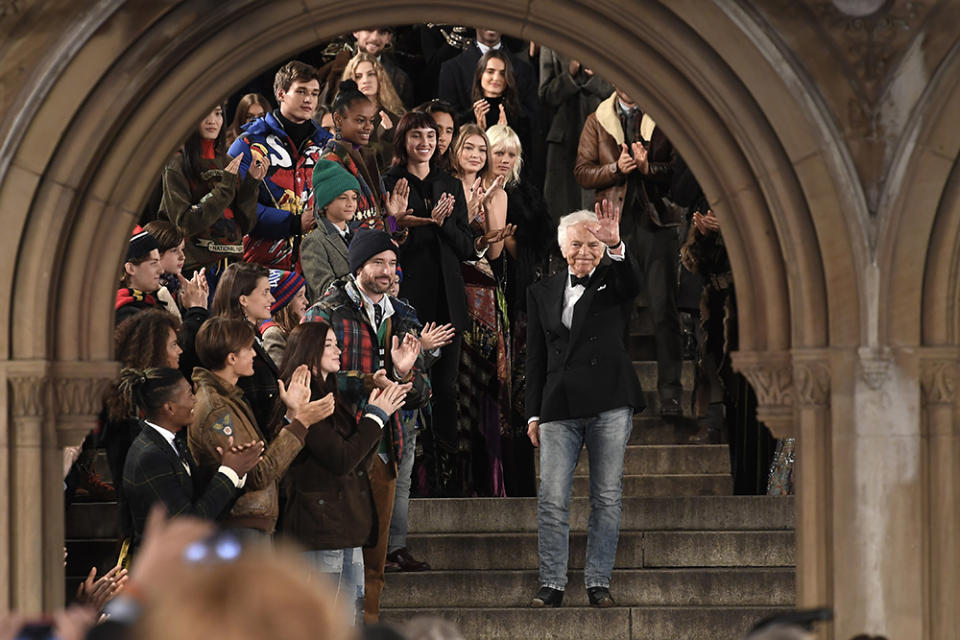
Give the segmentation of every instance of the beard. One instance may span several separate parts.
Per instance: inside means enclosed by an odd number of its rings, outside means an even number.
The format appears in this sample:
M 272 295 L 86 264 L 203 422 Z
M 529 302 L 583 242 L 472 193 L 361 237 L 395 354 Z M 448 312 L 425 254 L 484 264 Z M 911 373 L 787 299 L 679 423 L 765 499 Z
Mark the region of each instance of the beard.
M 361 271 L 359 275 L 358 280 L 361 286 L 366 292 L 374 294 L 387 294 L 390 288 L 391 283 L 389 279 L 387 280 L 386 284 L 382 284 L 374 277 Z

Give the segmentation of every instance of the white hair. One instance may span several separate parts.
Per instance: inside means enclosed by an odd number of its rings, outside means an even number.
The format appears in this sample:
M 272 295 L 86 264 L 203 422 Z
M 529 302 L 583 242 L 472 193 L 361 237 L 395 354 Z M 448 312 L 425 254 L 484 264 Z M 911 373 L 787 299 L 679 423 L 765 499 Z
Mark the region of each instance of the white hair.
M 567 239 L 567 231 L 569 227 L 584 222 L 599 222 L 598 217 L 594 211 L 584 209 L 575 211 L 560 218 L 557 233 L 557 240 L 562 252 L 564 250 Z
M 519 137 L 515 131 L 507 125 L 496 124 L 488 128 L 486 132 L 490 146 L 490 152 L 493 153 L 494 149 L 501 147 L 505 150 L 511 149 L 517 153 L 517 159 L 510 176 L 508 178 L 508 182 L 518 183 L 520 179 L 520 174 L 523 163 L 522 146 Z

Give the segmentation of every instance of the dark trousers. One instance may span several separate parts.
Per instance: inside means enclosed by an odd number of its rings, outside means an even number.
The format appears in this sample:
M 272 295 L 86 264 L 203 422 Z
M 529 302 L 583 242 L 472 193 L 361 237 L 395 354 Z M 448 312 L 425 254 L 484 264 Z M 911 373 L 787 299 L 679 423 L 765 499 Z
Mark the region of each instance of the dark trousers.
M 634 223 L 625 238 L 628 250 L 633 251 L 641 270 L 640 277 L 645 284 L 649 308 L 654 327 L 658 372 L 658 391 L 661 399 L 681 397 L 681 383 L 682 349 L 681 328 L 677 306 L 679 251 L 679 240 L 676 228 L 665 228 L 654 225 L 645 214 L 634 217 Z
M 390 523 L 393 511 L 396 483 L 395 468 L 391 469 L 394 463 L 385 463 L 376 454 L 368 472 L 378 523 L 378 535 L 376 547 L 363 548 L 365 590 L 364 597 L 364 620 L 366 624 L 376 624 L 379 620 L 380 600 L 385 580 L 384 571 L 388 545 Z
M 432 389 L 431 407 L 435 441 L 442 448 L 447 451 L 455 451 L 457 446 L 458 430 L 457 382 L 462 344 L 462 333 L 458 332 L 451 343 L 441 348 L 440 356 L 430 369 L 430 377 Z

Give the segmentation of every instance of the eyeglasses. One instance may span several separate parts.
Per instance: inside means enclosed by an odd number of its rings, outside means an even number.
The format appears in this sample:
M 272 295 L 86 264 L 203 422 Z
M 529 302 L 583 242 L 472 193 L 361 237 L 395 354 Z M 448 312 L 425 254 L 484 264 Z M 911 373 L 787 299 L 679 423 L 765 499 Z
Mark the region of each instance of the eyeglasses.
M 187 546 L 183 553 L 183 560 L 190 564 L 206 563 L 231 562 L 237 559 L 243 551 L 243 544 L 235 535 L 227 531 L 221 531 L 208 538 L 193 543 Z

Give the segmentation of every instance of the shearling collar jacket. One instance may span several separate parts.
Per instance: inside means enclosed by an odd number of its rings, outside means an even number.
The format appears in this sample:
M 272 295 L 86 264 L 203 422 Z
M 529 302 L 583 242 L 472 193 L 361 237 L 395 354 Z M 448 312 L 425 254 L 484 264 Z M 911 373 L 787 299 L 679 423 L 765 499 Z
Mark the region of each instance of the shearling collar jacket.
M 676 155 L 671 143 L 649 115 L 644 113 L 641 119 L 639 133 L 646 149 L 649 166 L 647 174 L 640 175 L 636 172 L 628 176 L 620 172 L 617 162 L 626 139 L 617 109 L 617 97 L 615 93 L 600 104 L 595 112 L 588 117 L 581 133 L 574 172 L 576 179 L 582 188 L 595 190 L 595 201 L 606 199 L 623 210 L 629 187 L 636 190 L 637 200 L 631 200 L 639 205 L 630 211 L 624 211 L 625 217 L 646 215 L 655 226 L 676 226 L 680 221 L 680 209 L 669 199 L 670 187 Z

